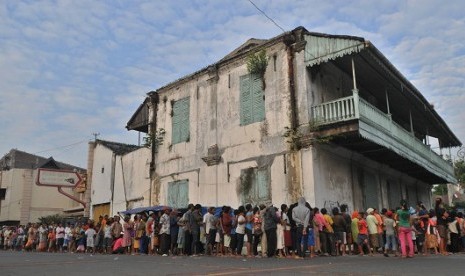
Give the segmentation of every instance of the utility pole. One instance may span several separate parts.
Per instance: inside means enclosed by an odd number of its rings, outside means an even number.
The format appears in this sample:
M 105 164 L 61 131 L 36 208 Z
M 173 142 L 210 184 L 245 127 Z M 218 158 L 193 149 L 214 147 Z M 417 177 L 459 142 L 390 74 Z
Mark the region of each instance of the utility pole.
M 96 141 L 98 136 L 101 134 L 97 132 L 95 132 L 91 134 L 94 136 L 94 143 Z

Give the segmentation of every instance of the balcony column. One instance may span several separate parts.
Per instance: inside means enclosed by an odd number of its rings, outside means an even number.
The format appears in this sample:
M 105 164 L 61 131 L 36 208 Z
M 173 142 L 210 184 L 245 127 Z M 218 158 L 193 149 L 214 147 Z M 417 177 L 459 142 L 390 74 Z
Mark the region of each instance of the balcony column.
M 352 90 L 353 94 L 354 108 L 355 118 L 359 118 L 359 97 L 357 85 L 356 80 L 355 66 L 354 62 L 354 58 L 352 57 L 351 61 L 352 69 L 353 84 L 353 88 Z
M 388 90 L 386 87 L 385 89 L 386 102 L 387 108 L 387 114 L 390 120 L 392 121 L 392 116 L 390 112 L 389 98 L 388 94 Z
M 410 124 L 410 131 L 412 135 L 414 135 L 413 122 L 412 117 L 411 110 L 409 110 Z

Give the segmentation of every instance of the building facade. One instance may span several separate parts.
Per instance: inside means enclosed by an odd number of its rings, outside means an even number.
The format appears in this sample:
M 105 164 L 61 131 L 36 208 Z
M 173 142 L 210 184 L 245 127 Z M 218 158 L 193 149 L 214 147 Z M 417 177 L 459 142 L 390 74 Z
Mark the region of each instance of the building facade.
M 152 139 L 150 170 L 152 196 L 151 205 L 163 204 L 183 208 L 189 203 L 219 206 L 226 204 L 234 207 L 248 203 L 292 203 L 304 195 L 312 206 L 331 207 L 346 203 L 352 209 L 397 207 L 401 198 L 408 199 L 413 206 L 419 199 L 429 205 L 431 184 L 455 182 L 452 165 L 430 149 L 428 142 L 432 137 L 437 138 L 442 148 L 460 146 L 461 143 L 419 91 L 368 41 L 359 37 L 321 34 L 309 32 L 302 26 L 269 40 L 251 39 L 216 63 L 149 93 L 146 99 L 128 122 L 127 129 L 144 132 L 163 141 L 161 145 Z M 260 70 L 251 72 L 250 62 L 265 66 Z M 265 62 L 259 58 L 263 51 L 266 57 Z
M 13 149 L 0 160 L 0 224 L 7 224 L 14 225 L 21 224 L 23 225 L 29 222 L 37 222 L 40 217 L 57 214 L 66 215 L 82 215 L 83 207 L 77 202 L 59 193 L 56 187 L 46 187 L 36 185 L 37 174 L 39 168 L 66 170 L 75 170 L 85 174 L 85 169 L 55 161 L 52 157 L 46 158 Z M 70 189 L 65 192 L 77 198 L 83 197 L 81 194 Z
M 119 212 L 138 207 L 149 206 L 151 201 L 150 197 L 151 193 L 150 187 L 149 168 L 151 158 L 150 153 L 150 149 L 133 145 L 129 145 L 115 142 L 100 140 L 89 143 L 89 154 L 90 164 L 88 169 L 90 180 L 88 184 L 89 204 L 89 213 L 86 215 L 96 220 L 101 215 L 115 215 Z

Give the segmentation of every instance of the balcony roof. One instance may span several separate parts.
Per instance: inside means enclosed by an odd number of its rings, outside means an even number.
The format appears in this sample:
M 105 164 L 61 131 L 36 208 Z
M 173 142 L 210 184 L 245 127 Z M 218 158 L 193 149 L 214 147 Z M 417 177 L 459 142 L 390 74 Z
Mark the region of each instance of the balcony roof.
M 407 80 L 383 54 L 370 42 L 360 37 L 337 36 L 314 33 L 309 33 L 304 37 L 307 42 L 305 60 L 307 66 L 316 66 L 331 62 L 351 77 L 352 73 L 351 59 L 354 57 L 357 85 L 363 98 L 370 99 L 370 96 L 375 98 L 377 107 L 387 112 L 386 91 L 389 98 L 390 111 L 395 121 L 409 129 L 411 112 L 412 116 L 413 127 L 418 136 L 426 135 L 438 138 L 441 147 L 455 147 L 463 145 L 439 115 L 434 108 L 411 82 Z

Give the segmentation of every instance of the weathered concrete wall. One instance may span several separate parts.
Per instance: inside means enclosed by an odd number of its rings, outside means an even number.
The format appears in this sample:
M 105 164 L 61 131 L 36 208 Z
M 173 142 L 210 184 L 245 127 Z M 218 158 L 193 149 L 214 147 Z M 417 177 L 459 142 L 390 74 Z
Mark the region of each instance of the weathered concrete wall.
M 313 184 L 312 181 L 312 172 L 303 169 L 304 181 L 304 193 L 308 201 L 320 208 L 324 207 L 329 208 L 345 203 L 349 205 L 349 210 L 365 210 L 369 207 L 383 208 L 394 208 L 399 206 L 399 201 L 392 202 L 389 188 L 387 182 L 398 183 L 402 194 L 400 198 L 406 198 L 411 206 L 415 206 L 417 200 L 422 200 L 428 207 L 430 203 L 430 186 L 379 163 L 366 158 L 359 154 L 337 146 L 336 145 L 316 145 L 310 149 L 303 152 L 303 166 L 310 167 L 310 163 L 313 162 Z M 370 173 L 375 181 L 369 185 L 377 185 L 378 189 L 378 206 L 366 206 L 364 200 L 363 173 Z
M 146 206 L 150 206 L 150 179 L 149 174 L 151 155 L 150 149 L 146 148 L 142 148 L 126 154 L 122 156 L 117 156 L 115 166 L 115 173 L 114 194 L 112 210 L 113 214 L 129 209 Z
M 0 217 L 0 221 L 13 220 L 20 221 L 20 213 L 22 201 L 22 195 L 24 182 L 22 180 L 22 176 L 26 170 L 22 169 L 13 169 L 6 171 L 2 171 L 2 179 L 1 188 L 6 188 L 6 192 L 5 199 L 1 201 Z
M 189 201 L 209 205 L 229 204 L 235 206 L 242 204 L 237 189 L 237 183 L 240 179 L 241 170 L 251 167 L 268 167 L 271 176 L 270 187 L 273 200 L 286 201 L 286 191 L 283 153 L 288 149 L 282 136 L 286 126 L 289 126 L 289 101 L 286 52 L 283 43 L 267 49 L 267 55 L 271 58 L 265 76 L 266 83 L 265 98 L 266 121 L 240 126 L 240 76 L 248 74 L 245 59 L 235 61 L 218 69 L 165 91 L 160 92 L 160 100 L 157 117 L 157 128 L 163 128 L 167 131 L 164 143 L 159 149 L 156 159 L 156 172 L 159 178 L 160 194 L 156 197 L 161 205 L 166 202 L 167 184 L 176 180 L 189 179 Z M 172 123 L 171 118 L 172 102 L 190 96 L 190 141 L 171 145 L 171 127 Z M 217 144 L 221 157 L 221 163 L 210 167 L 201 158 L 207 156 L 208 147 Z M 259 163 L 266 158 L 270 160 L 264 165 Z M 276 54 L 276 66 L 272 60 Z
M 142 148 L 124 155 L 115 155 L 113 151 L 102 145 L 97 144 L 94 151 L 94 156 L 92 182 L 92 205 L 111 203 L 110 212 L 109 216 L 125 210 L 150 205 L 150 187 L 149 168 L 151 157 L 150 149 Z
M 112 192 L 112 183 L 113 165 L 112 167 L 113 159 L 113 152 L 109 149 L 100 144 L 96 144 L 94 151 L 94 158 L 92 171 L 93 171 L 92 177 L 91 198 L 92 205 L 102 204 L 111 202 Z M 90 213 L 92 215 L 92 209 Z
M 51 187 L 37 186 L 35 182 L 37 177 L 37 170 L 27 169 L 15 169 L 7 171 L 3 171 L 1 187 L 7 189 L 5 200 L 1 201 L 0 221 L 8 220 L 19 221 L 22 225 L 31 222 L 37 222 L 39 217 L 62 213 L 63 210 L 68 209 L 75 206 L 74 201 L 59 193 L 56 187 Z M 72 189 L 64 189 L 65 192 L 73 194 Z

